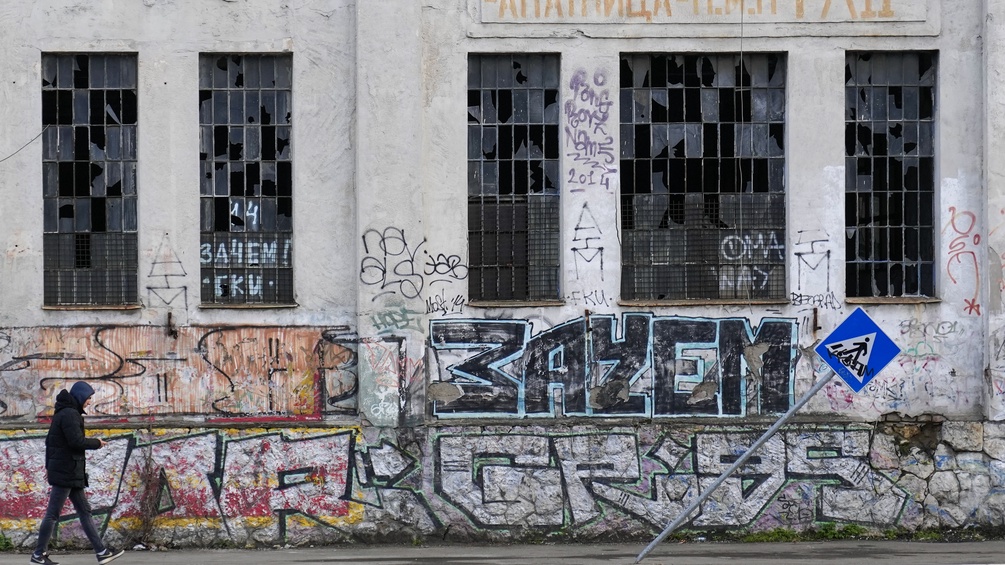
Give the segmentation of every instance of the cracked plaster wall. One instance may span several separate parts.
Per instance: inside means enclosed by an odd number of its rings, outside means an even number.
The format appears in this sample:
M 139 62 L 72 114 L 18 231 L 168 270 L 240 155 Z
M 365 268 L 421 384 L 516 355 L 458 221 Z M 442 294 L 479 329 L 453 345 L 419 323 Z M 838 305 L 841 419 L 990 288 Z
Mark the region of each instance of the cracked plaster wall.
M 774 365 L 776 399 L 789 404 L 829 369 L 808 352 L 856 307 L 844 300 L 843 237 L 844 140 L 845 50 L 939 49 L 936 244 L 940 302 L 870 305 L 866 308 L 903 351 L 859 396 L 835 381 L 807 406 L 805 420 L 778 435 L 704 506 L 696 526 L 739 529 L 808 528 L 831 522 L 860 523 L 877 530 L 1002 524 L 1005 447 L 1000 284 L 1000 231 L 1002 119 L 1001 105 L 981 92 L 1000 92 L 1003 43 L 997 22 L 1005 21 L 1005 2 L 915 2 L 904 20 L 868 21 L 835 11 L 833 21 L 693 21 L 679 25 L 585 21 L 518 24 L 483 18 L 483 10 L 522 5 L 508 0 L 428 0 L 395 4 L 344 0 L 60 2 L 0 4 L 5 80 L 0 83 L 0 241 L 6 242 L 0 270 L 0 399 L 6 403 L 0 472 L 15 479 L 0 486 L 0 532 L 20 546 L 30 546 L 45 497 L 39 457 L 47 395 L 64 380 L 99 378 L 108 417 L 134 418 L 124 429 L 90 425 L 113 444 L 91 459 L 95 505 L 113 544 L 145 531 L 155 542 L 187 545 L 304 543 L 430 537 L 503 541 L 539 536 L 648 539 L 735 458 L 777 412 L 757 395 L 768 357 L 783 350 L 788 364 Z M 778 304 L 619 304 L 618 165 L 595 170 L 596 184 L 567 183 L 562 187 L 562 303 L 484 308 L 467 304 L 466 125 L 464 117 L 467 53 L 531 51 L 560 54 L 562 102 L 591 90 L 585 101 L 618 99 L 619 54 L 628 51 L 739 51 L 786 52 L 786 275 L 790 299 Z M 139 201 L 141 289 L 163 282 L 149 276 L 162 257 L 177 258 L 186 273 L 171 284 L 190 290 L 183 305 L 145 293 L 140 311 L 45 311 L 41 309 L 41 153 L 29 140 L 38 132 L 40 52 L 119 51 L 137 53 L 139 65 Z M 199 52 L 290 52 L 294 56 L 295 270 L 298 308 L 263 311 L 199 308 L 198 295 L 197 61 Z M 732 385 L 746 392 L 743 415 L 718 412 L 724 383 L 699 377 L 681 407 L 716 407 L 713 420 L 652 420 L 644 402 L 661 391 L 648 376 L 603 382 L 605 359 L 582 357 L 583 387 L 609 403 L 641 402 L 642 415 L 569 424 L 558 387 L 570 372 L 553 381 L 542 368 L 493 397 L 453 383 L 450 365 L 473 358 L 476 341 L 434 347 L 431 322 L 523 326 L 518 364 L 503 369 L 518 375 L 527 359 L 552 368 L 548 340 L 561 336 L 579 344 L 574 328 L 596 314 L 618 322 L 607 352 L 627 358 L 649 347 L 652 338 L 625 339 L 625 321 L 634 315 L 675 327 L 685 318 L 751 332 L 750 344 L 711 338 L 663 356 L 687 368 L 735 361 Z M 544 419 L 514 426 L 501 401 L 531 380 Z M 586 131 L 593 143 L 620 147 L 620 106 L 613 103 L 600 130 Z M 791 329 L 789 342 L 759 342 L 753 334 L 772 320 Z M 151 413 L 183 420 L 181 427 L 144 428 Z M 461 420 L 441 418 L 433 405 L 470 407 Z M 59 539 L 80 544 L 80 531 L 67 522 Z M 218 348 L 198 346 L 201 335 L 219 332 Z M 586 261 L 585 238 L 604 260 Z M 563 164 L 573 166 L 576 148 L 563 147 Z M 171 388 L 157 389 L 164 374 L 180 377 Z M 225 402 L 205 393 L 224 390 Z
M 107 539 L 113 543 L 130 542 L 143 533 L 148 544 L 202 546 L 217 544 L 268 545 L 425 539 L 510 541 L 533 538 L 646 540 L 673 518 L 764 430 L 745 426 L 646 425 L 598 430 L 589 427 L 493 426 L 455 426 L 399 437 L 360 427 L 336 428 L 240 429 L 156 428 L 149 430 L 96 429 L 110 444 L 91 458 L 91 500 Z M 802 530 L 833 523 L 862 525 L 873 531 L 1000 526 L 1005 516 L 1005 427 L 998 423 L 931 422 L 828 426 L 798 423 L 779 433 L 717 490 L 686 529 L 765 530 L 779 527 Z M 0 531 L 20 547 L 31 546 L 45 499 L 41 435 L 6 432 L 0 438 L 0 471 L 10 478 L 0 489 Z M 74 520 L 65 519 L 58 530 L 60 544 L 87 545 Z

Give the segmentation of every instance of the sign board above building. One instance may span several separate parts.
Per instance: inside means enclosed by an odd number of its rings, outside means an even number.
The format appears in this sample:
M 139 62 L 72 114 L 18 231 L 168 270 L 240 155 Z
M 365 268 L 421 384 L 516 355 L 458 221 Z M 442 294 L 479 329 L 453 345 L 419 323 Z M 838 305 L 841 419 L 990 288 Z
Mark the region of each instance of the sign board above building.
M 923 22 L 929 18 L 929 0 L 473 0 L 481 4 L 481 23 L 651 24 L 787 24 L 792 23 Z

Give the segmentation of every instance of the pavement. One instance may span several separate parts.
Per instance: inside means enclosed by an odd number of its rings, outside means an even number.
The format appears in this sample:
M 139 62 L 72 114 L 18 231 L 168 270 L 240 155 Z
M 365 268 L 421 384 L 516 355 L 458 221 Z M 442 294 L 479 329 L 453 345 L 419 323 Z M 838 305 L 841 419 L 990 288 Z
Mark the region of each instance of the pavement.
M 320 564 L 387 565 L 462 565 L 485 564 L 514 565 L 627 565 L 633 563 L 646 544 L 576 544 L 486 545 L 453 544 L 429 546 L 339 546 L 262 550 L 199 550 L 127 551 L 114 565 L 227 565 Z M 1005 565 L 1005 541 L 936 543 L 863 540 L 786 543 L 665 543 L 655 548 L 639 565 L 856 565 L 871 564 L 896 565 Z M 51 558 L 63 565 L 90 565 L 95 563 L 93 552 L 54 552 Z M 29 562 L 29 553 L 0 553 L 0 565 L 23 565 Z

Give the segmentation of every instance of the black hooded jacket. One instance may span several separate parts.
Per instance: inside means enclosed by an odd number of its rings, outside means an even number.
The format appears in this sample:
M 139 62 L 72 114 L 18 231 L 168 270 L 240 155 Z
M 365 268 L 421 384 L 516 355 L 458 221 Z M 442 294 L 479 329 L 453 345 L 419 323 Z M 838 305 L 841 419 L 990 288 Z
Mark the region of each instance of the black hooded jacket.
M 87 486 L 85 450 L 98 450 L 101 445 L 98 439 L 84 437 L 83 407 L 67 390 L 63 390 L 56 396 L 55 411 L 46 439 L 46 466 L 49 485 L 72 488 L 83 488 Z

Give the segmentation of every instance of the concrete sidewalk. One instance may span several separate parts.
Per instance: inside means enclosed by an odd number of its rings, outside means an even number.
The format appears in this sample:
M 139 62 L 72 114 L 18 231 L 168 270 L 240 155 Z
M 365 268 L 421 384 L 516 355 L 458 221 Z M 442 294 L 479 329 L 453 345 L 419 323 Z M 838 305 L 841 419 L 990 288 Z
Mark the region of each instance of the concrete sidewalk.
M 114 563 L 118 565 L 200 565 L 204 564 L 241 565 L 303 564 L 307 563 L 405 565 L 410 564 L 445 565 L 495 564 L 508 565 L 589 565 L 632 564 L 645 544 L 454 545 L 420 546 L 336 546 L 317 548 L 261 550 L 210 550 L 130 551 Z M 940 543 L 870 541 L 834 541 L 830 542 L 736 544 L 702 543 L 670 543 L 661 545 L 642 561 L 642 565 L 721 565 L 725 563 L 748 565 L 788 565 L 824 563 L 828 565 L 858 565 L 877 563 L 888 565 L 1005 565 L 1005 541 Z M 62 565 L 90 565 L 96 562 L 92 553 L 54 553 L 51 557 Z M 0 553 L 0 565 L 23 565 L 29 562 L 29 554 Z

